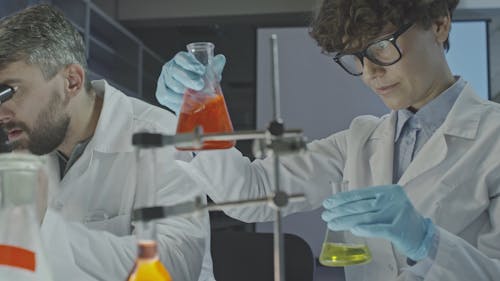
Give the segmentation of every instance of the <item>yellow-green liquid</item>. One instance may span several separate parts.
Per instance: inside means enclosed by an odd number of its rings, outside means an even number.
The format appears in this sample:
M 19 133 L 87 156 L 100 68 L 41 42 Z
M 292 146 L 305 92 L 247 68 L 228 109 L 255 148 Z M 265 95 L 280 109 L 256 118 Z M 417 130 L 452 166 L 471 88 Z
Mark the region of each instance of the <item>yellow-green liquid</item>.
M 346 266 L 358 264 L 368 263 L 371 259 L 371 254 L 367 246 L 365 245 L 340 244 L 338 243 L 323 243 L 322 249 L 319 260 L 322 265 L 327 266 L 335 267 L 336 266 Z

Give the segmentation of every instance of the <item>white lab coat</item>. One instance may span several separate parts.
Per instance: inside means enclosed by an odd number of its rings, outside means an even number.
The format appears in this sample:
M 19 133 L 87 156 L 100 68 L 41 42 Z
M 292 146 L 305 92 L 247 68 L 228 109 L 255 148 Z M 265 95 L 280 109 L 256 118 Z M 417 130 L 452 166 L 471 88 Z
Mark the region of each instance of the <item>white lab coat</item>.
M 403 186 L 414 206 L 423 216 L 431 218 L 437 226 L 440 237 L 435 260 L 425 276 L 425 280 L 500 280 L 500 105 L 479 99 L 470 87 L 466 86 L 442 125 L 426 143 L 397 183 Z M 365 187 L 392 183 L 394 138 L 396 116 L 393 112 L 385 117 L 361 116 L 352 121 L 349 129 L 310 143 L 306 154 L 283 157 L 281 161 L 282 188 L 292 192 L 305 192 L 308 201 L 289 205 L 284 213 L 310 210 L 320 207 L 323 200 L 346 182 L 349 190 Z M 195 176 L 199 172 L 207 187 L 206 193 L 216 202 L 234 199 L 262 197 L 271 193 L 273 181 L 273 159 L 257 160 L 252 163 L 234 150 L 222 152 L 202 152 L 188 165 L 181 164 Z M 398 268 L 395 254 L 390 243 L 381 239 L 365 239 L 374 256 L 370 264 L 345 267 L 347 280 L 423 280 L 413 273 Z M 273 220 L 272 208 L 248 208 L 226 210 L 229 215 L 247 221 L 258 221 Z
M 95 132 L 80 158 L 75 162 L 60 182 L 58 161 L 55 153 L 50 155 L 49 166 L 51 183 L 49 190 L 49 207 L 45 215 L 41 228 L 46 254 L 53 269 L 55 280 L 81 280 L 124 281 L 133 266 L 137 251 L 136 239 L 132 234 L 133 225 L 130 215 L 133 208 L 143 206 L 155 199 L 157 204 L 170 205 L 194 199 L 200 192 L 198 185 L 175 164 L 174 157 L 178 157 L 177 152 L 171 147 L 156 149 L 156 158 L 150 150 L 142 150 L 141 154 L 144 161 L 137 163 L 135 150 L 131 143 L 133 133 L 141 131 L 171 133 L 175 132 L 176 118 L 169 112 L 127 96 L 110 86 L 104 81 L 94 81 L 93 85 L 98 95 L 104 95 L 104 103 Z M 156 225 L 158 243 L 161 260 L 175 281 L 194 281 L 199 279 L 202 262 L 205 253 L 205 279 L 212 275 L 211 260 L 209 250 L 209 230 L 208 213 L 199 216 L 174 217 L 158 221 Z M 153 175 L 157 185 L 149 197 L 147 190 L 153 182 Z

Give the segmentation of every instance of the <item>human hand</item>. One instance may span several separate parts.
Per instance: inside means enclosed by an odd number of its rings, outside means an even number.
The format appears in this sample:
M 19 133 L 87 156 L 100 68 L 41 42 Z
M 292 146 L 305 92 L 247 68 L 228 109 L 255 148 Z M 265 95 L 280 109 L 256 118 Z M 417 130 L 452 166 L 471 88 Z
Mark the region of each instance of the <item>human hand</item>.
M 203 89 L 204 85 L 203 76 L 207 68 L 197 60 L 193 54 L 184 51 L 178 53 L 162 67 L 162 71 L 157 83 L 156 96 L 159 103 L 173 110 L 178 115 L 181 107 L 184 93 L 189 88 L 197 91 Z M 225 56 L 220 54 L 213 57 L 213 68 L 220 82 L 222 76 L 221 76 L 226 60 Z
M 369 187 L 353 191 L 337 193 L 324 201 L 323 205 L 326 210 L 322 214 L 322 219 L 327 222 L 329 229 L 336 231 L 344 231 L 348 230 L 355 235 L 363 237 L 375 237 L 387 239 L 392 242 L 397 249 L 411 259 L 417 261 L 427 257 L 435 234 L 435 228 L 431 220 L 423 218 L 415 209 L 400 185 L 387 185 L 385 186 Z

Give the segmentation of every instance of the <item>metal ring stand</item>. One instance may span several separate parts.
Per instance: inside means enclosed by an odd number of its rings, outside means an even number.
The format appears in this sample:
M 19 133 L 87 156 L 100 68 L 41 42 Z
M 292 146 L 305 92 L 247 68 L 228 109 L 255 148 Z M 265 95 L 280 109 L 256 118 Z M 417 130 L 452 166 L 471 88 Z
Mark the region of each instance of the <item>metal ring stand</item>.
M 171 206 L 157 206 L 135 209 L 133 213 L 133 220 L 140 221 L 146 221 L 173 216 L 192 214 L 204 210 L 222 210 L 228 207 L 239 207 L 266 203 L 270 203 L 276 210 L 274 225 L 274 281 L 285 281 L 284 266 L 284 251 L 282 227 L 282 216 L 281 209 L 287 206 L 290 201 L 305 200 L 303 193 L 290 195 L 280 190 L 280 164 L 279 160 L 281 155 L 301 152 L 306 149 L 306 139 L 302 134 L 302 130 L 285 130 L 280 114 L 279 96 L 280 98 L 277 37 L 274 33 L 271 38 L 273 64 L 273 96 L 274 118 L 270 123 L 266 131 L 244 131 L 229 133 L 218 133 L 202 134 L 200 127 L 192 133 L 188 133 L 173 135 L 167 135 L 148 133 L 140 133 L 134 134 L 132 142 L 139 149 L 155 148 L 170 145 L 192 147 L 201 147 L 204 141 L 221 141 L 254 140 L 254 155 L 261 156 L 267 155 L 271 150 L 274 163 L 275 191 L 272 196 L 255 199 L 203 204 L 200 197 L 190 202 L 185 202 Z

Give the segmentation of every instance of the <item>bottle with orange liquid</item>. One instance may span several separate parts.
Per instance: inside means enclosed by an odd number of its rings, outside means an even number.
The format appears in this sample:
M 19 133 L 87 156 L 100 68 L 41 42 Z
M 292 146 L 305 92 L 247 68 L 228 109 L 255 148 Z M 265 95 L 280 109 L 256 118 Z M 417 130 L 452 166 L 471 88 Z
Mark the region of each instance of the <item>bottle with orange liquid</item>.
M 214 44 L 207 42 L 195 42 L 187 45 L 187 50 L 194 55 L 199 62 L 206 66 L 206 72 L 203 78 L 204 82 L 204 88 L 199 91 L 188 89 L 184 95 L 183 102 L 180 111 L 177 127 L 177 133 L 186 133 L 193 132 L 197 126 L 201 126 L 203 133 L 228 133 L 233 132 L 233 128 L 219 82 L 213 69 L 212 64 L 214 49 Z M 235 141 L 205 141 L 201 147 L 176 147 L 181 150 L 195 150 L 224 149 L 234 147 Z
M 38 156 L 22 153 L 0 154 L 0 280 L 33 281 L 46 281 L 53 280 L 48 263 L 44 254 L 39 228 L 41 217 L 40 213 L 45 210 L 45 204 L 46 200 L 41 198 L 47 193 L 41 192 L 47 190 L 47 179 L 43 170 L 43 160 Z
M 155 222 L 150 220 L 139 220 L 134 221 L 135 235 L 137 239 L 138 249 L 137 257 L 126 281 L 172 281 L 171 275 L 160 261 L 158 251 Z M 156 179 L 155 169 L 139 169 L 136 178 L 136 192 L 135 196 L 136 202 L 136 208 L 150 207 L 156 205 L 156 188 L 157 184 Z M 138 148 L 136 151 L 136 162 L 139 167 L 150 167 L 152 162 L 155 166 L 158 159 L 156 148 Z
M 165 267 L 160 262 L 157 250 L 157 243 L 154 237 L 154 226 L 153 222 L 139 222 L 137 226 L 138 246 L 138 255 L 133 268 L 126 281 L 171 281 L 173 280 Z

